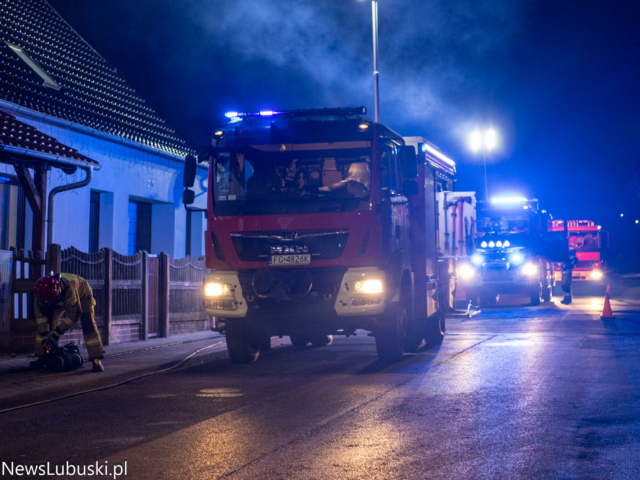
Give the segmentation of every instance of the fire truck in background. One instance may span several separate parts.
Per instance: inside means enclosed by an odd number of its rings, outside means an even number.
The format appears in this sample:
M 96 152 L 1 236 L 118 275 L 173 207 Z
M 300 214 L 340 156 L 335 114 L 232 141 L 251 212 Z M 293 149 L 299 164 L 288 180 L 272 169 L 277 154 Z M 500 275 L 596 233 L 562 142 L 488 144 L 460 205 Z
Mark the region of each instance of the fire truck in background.
M 385 126 L 367 119 L 365 107 L 357 108 L 226 114 L 233 122 L 215 132 L 212 149 L 200 157 L 209 161 L 208 215 L 206 238 L 206 264 L 212 271 L 204 281 L 204 305 L 209 315 L 216 317 L 216 330 L 225 332 L 231 361 L 244 364 L 255 360 L 261 349 L 269 349 L 271 336 L 289 336 L 295 346 L 330 344 L 332 335 L 354 335 L 357 329 L 369 330 L 375 338 L 379 359 L 398 362 L 405 351 L 416 351 L 424 339 L 429 343 L 441 342 L 445 331 L 445 311 L 452 308 L 455 286 L 455 259 L 438 257 L 437 213 L 439 194 L 454 190 L 455 163 L 421 137 L 404 138 Z M 186 158 L 184 205 L 193 204 L 196 158 Z M 459 237 L 451 237 L 451 248 L 460 248 Z
M 551 222 L 551 216 L 545 211 L 539 209 L 537 200 L 530 200 L 517 196 L 492 198 L 491 202 L 478 201 L 476 231 L 477 229 L 476 249 L 468 261 L 458 262 L 458 279 L 465 291 L 467 301 L 474 303 L 479 299 L 481 304 L 488 305 L 496 303 L 500 293 L 523 293 L 530 295 L 531 305 L 540 305 L 541 296 L 544 301 L 551 301 L 554 281 L 554 263 L 547 257 L 545 248 L 547 235 Z
M 595 293 L 603 289 L 605 284 L 602 254 L 609 246 L 609 235 L 591 220 L 567 220 L 567 226 L 569 250 L 575 250 L 578 261 L 577 265 L 573 268 L 572 277 L 573 288 L 579 291 L 583 288 L 590 289 Z M 552 231 L 559 232 L 565 231 L 564 220 L 552 220 Z M 555 266 L 555 277 L 558 288 L 561 281 L 561 263 Z M 561 295 L 559 287 L 556 293 Z

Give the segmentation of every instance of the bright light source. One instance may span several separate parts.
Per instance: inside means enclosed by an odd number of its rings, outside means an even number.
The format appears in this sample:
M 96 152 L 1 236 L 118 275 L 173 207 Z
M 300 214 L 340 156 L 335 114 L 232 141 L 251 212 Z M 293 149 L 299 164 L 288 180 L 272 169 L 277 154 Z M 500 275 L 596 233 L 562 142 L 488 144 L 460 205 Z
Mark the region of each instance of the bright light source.
M 226 114 L 225 112 L 225 117 L 230 118 L 235 118 L 239 116 L 238 112 L 227 112 Z
M 494 248 L 496 246 L 494 241 L 490 241 L 489 243 L 489 247 L 492 248 Z
M 480 265 L 482 264 L 484 260 L 482 256 L 477 254 L 476 254 L 471 257 L 471 262 L 476 265 Z
M 230 292 L 230 284 L 212 283 L 206 283 L 204 289 L 206 297 L 210 297 L 229 296 Z
M 466 279 L 472 278 L 475 274 L 476 273 L 475 269 L 471 266 L 467 264 L 462 264 L 464 265 L 459 266 L 457 270 L 458 273 L 461 278 Z
M 503 197 L 492 197 L 491 202 L 491 203 L 496 204 L 519 204 L 527 201 L 527 199 L 523 197 L 515 196 L 507 196 Z
M 622 213 L 621 212 L 620 217 L 624 217 L 624 214 Z
M 361 132 L 366 132 L 369 127 L 369 125 L 365 123 L 363 123 L 358 126 L 358 130 Z
M 224 134 L 225 133 L 221 130 L 214 132 L 214 136 L 219 137 L 223 136 Z
M 602 225 L 598 225 L 598 230 L 602 230 Z
M 479 151 L 482 147 L 482 136 L 480 132 L 476 131 L 471 134 L 470 141 L 470 146 L 471 150 L 475 152 Z
M 274 111 L 260 111 L 260 115 L 263 116 L 272 116 L 274 113 Z
M 485 241 L 484 240 L 481 244 L 481 248 L 487 248 L 488 246 L 487 242 Z
M 383 290 L 383 286 L 381 280 L 375 279 L 371 279 L 355 283 L 355 288 L 356 292 L 361 293 L 381 293 Z
M 495 131 L 496 130 L 490 129 L 485 132 L 484 141 L 485 148 L 490 151 L 497 146 L 497 135 Z
M 516 265 L 522 262 L 524 259 L 523 255 L 519 253 L 515 253 L 510 256 L 510 261 Z
M 501 242 L 500 240 L 496 242 L 496 246 L 499 248 L 501 248 L 503 245 L 502 240 Z
M 639 220 L 636 220 L 635 222 L 636 224 L 640 223 Z
M 510 246 L 510 242 L 507 240 L 506 240 L 503 245 L 504 247 L 508 247 Z
M 602 278 L 603 277 L 603 273 L 599 270 L 595 270 L 590 273 L 590 278 L 597 280 Z
M 526 263 L 522 268 L 522 273 L 525 275 L 529 276 L 533 276 L 537 274 L 538 270 L 537 266 L 531 263 Z

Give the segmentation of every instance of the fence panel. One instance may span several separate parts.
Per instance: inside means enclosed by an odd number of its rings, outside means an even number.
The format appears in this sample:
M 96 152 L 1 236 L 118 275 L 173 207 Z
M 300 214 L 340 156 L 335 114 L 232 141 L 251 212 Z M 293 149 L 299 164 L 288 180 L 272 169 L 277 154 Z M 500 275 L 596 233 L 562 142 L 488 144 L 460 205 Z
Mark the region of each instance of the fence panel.
M 103 309 L 99 306 L 102 306 L 105 298 L 105 251 L 104 249 L 94 253 L 88 253 L 82 252 L 74 247 L 70 247 L 61 251 L 61 255 L 60 272 L 77 275 L 87 280 L 92 289 L 97 306 L 95 310 L 95 316 L 97 325 L 102 327 L 103 319 Z
M 204 258 L 192 258 L 188 256 L 181 259 L 170 259 L 170 280 L 169 305 L 171 334 L 180 333 L 203 329 L 200 323 L 207 322 L 207 316 L 203 306 L 203 281 L 208 272 Z

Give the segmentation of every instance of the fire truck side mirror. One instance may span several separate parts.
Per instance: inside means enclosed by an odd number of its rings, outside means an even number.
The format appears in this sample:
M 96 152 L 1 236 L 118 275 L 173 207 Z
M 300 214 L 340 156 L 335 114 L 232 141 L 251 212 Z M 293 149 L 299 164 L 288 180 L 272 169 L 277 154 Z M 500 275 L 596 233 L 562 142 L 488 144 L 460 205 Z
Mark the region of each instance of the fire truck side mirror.
M 414 178 L 418 176 L 417 156 L 415 148 L 412 146 L 401 146 L 400 149 L 400 158 L 403 177 L 406 179 Z
M 418 183 L 414 180 L 405 180 L 403 184 L 403 194 L 408 198 L 410 197 L 418 194 Z
M 184 188 L 190 188 L 194 186 L 196 177 L 197 166 L 197 162 L 196 158 L 192 155 L 187 155 L 185 159 L 184 168 L 183 184 Z
M 195 199 L 195 193 L 194 191 L 187 188 L 187 189 L 184 190 L 183 194 L 182 201 L 184 205 L 191 205 L 194 203 Z

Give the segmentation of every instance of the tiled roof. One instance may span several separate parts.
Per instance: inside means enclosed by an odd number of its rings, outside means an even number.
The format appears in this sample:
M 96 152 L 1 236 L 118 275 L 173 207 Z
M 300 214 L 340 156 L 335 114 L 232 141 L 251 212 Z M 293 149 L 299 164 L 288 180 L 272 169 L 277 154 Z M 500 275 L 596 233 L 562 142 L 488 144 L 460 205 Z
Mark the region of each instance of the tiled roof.
M 0 151 L 1 153 L 5 145 L 18 148 L 23 148 L 29 150 L 86 162 L 90 164 L 99 165 L 97 162 L 81 154 L 76 150 L 60 143 L 54 138 L 44 134 L 35 128 L 18 120 L 12 115 L 0 111 Z
M 0 99 L 46 114 L 173 154 L 183 156 L 189 152 L 187 145 L 175 133 L 116 72 L 115 68 L 110 65 L 77 34 L 44 0 L 1 0 L 0 8 Z M 13 52 L 6 42 L 19 47 L 47 73 L 60 86 L 59 90 L 44 86 L 43 80 Z

